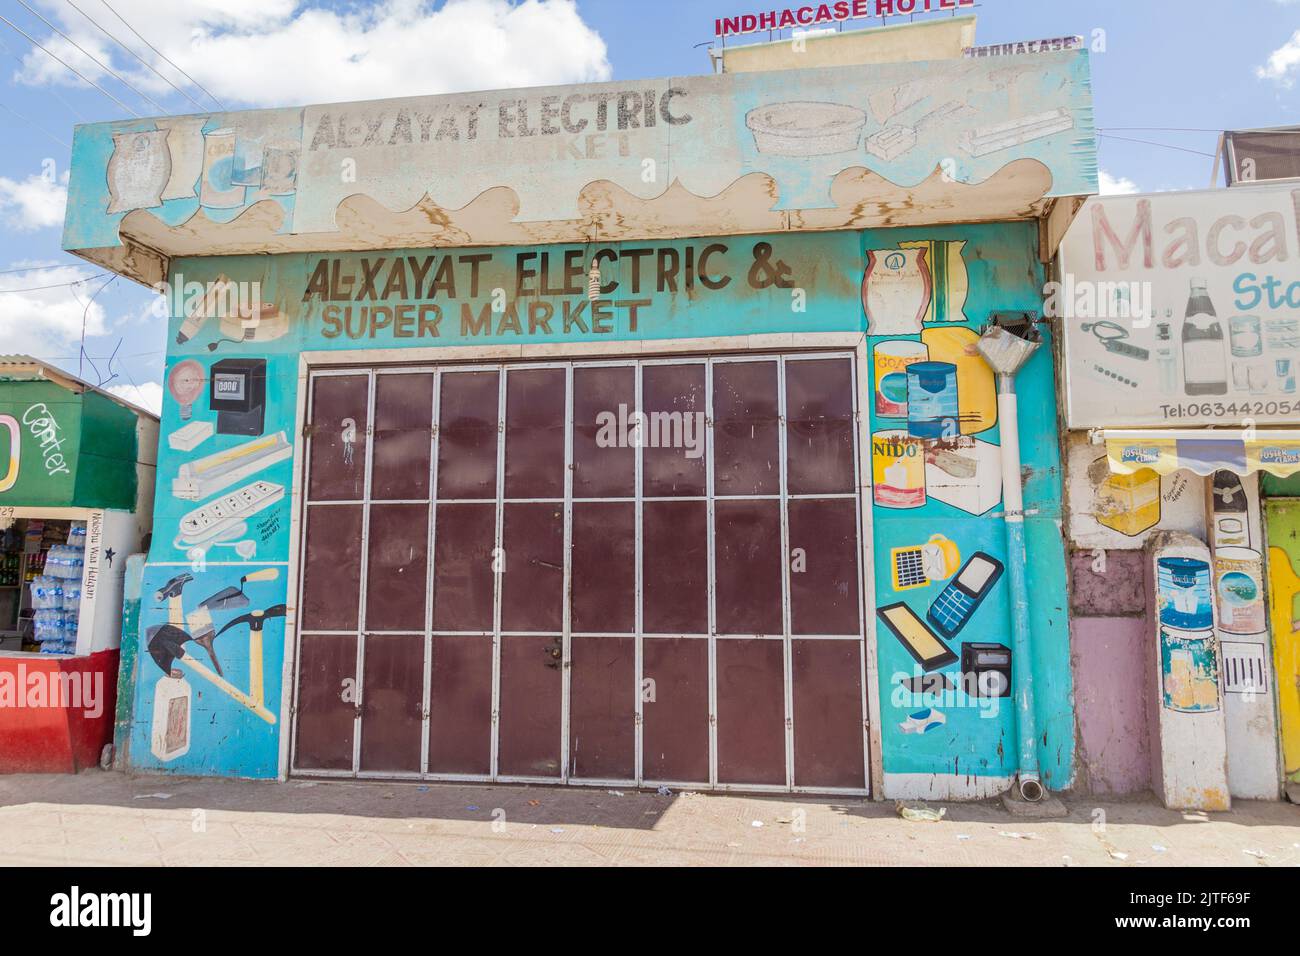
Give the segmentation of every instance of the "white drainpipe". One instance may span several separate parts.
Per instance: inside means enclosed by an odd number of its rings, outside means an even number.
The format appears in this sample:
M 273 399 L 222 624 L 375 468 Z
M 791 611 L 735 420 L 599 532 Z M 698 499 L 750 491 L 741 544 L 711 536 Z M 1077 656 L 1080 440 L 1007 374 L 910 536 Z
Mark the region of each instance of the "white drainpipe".
M 1023 799 L 1033 802 L 1041 801 L 1044 791 L 1041 783 L 1037 755 L 1037 731 L 1034 701 L 1028 589 L 1026 579 L 1027 558 L 1024 529 L 1024 512 L 1017 399 L 1014 377 L 1041 345 L 1032 321 L 1015 323 L 1018 334 L 1001 325 L 997 316 L 984 331 L 978 345 L 980 352 L 998 376 L 998 405 L 1001 440 L 1002 479 L 1009 579 L 1012 606 L 1013 682 L 1017 718 L 1018 788 Z

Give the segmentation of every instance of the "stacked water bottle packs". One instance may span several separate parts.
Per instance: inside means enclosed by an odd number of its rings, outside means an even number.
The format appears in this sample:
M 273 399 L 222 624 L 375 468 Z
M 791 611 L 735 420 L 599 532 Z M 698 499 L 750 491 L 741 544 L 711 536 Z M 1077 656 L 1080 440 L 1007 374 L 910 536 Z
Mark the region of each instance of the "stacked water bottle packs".
M 64 645 L 69 643 L 66 616 L 64 609 L 64 579 L 49 575 L 42 575 L 33 579 L 31 586 L 31 600 L 33 611 L 33 637 L 39 643 L 43 653 L 65 653 Z M 75 628 L 71 634 L 75 644 Z
M 51 546 L 45 565 L 45 575 L 67 580 L 80 580 L 82 576 L 84 567 L 84 547 L 80 547 L 70 544 Z
M 69 533 L 67 544 L 52 546 L 49 550 L 43 574 L 33 580 L 31 591 L 33 612 L 33 636 L 41 646 L 41 653 L 75 654 L 84 566 L 85 524 L 74 524 Z

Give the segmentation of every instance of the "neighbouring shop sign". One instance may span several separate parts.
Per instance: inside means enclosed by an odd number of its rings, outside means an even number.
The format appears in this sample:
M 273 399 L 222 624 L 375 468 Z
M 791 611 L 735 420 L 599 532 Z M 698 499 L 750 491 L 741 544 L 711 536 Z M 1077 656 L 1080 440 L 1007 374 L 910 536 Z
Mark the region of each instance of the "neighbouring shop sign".
M 1283 128 L 1247 131 L 1230 131 L 1224 133 L 1224 152 L 1227 161 L 1225 165 L 1228 186 L 1248 186 L 1272 180 L 1300 179 L 1300 127 Z
M 1083 44 L 1083 38 L 1077 35 L 1072 36 L 1020 41 L 992 45 L 969 47 L 963 48 L 963 56 L 967 58 L 978 58 L 1037 54 L 1079 49 Z
M 1045 313 L 1061 325 L 1066 356 L 1067 422 L 1070 428 L 1162 426 L 1171 427 L 1213 426 L 1242 428 L 1300 421 L 1300 188 L 1259 188 L 1090 198 L 1061 244 L 1061 279 L 1046 288 Z
M 0 383 L 0 505 L 69 504 L 73 502 L 81 431 L 81 405 L 79 397 L 52 383 L 40 382 Z
M 952 11 L 975 6 L 976 0 L 839 0 L 835 2 L 772 9 L 719 18 L 715 22 L 715 36 L 720 38 L 768 31 L 812 27 L 874 17 L 907 16 L 923 13 Z

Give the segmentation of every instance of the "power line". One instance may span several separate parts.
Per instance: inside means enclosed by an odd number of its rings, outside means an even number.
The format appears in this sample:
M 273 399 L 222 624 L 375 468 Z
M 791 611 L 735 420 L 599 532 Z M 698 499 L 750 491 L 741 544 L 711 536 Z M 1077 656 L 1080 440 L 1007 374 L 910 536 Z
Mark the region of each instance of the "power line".
M 82 359 L 86 358 L 85 346 L 86 328 L 89 310 L 98 295 L 104 291 L 107 287 L 115 282 L 118 276 L 114 274 L 92 294 L 83 311 L 83 318 L 79 354 L 78 377 L 82 377 Z M 102 384 L 103 380 L 93 360 L 91 364 Z
M 1147 140 L 1117 136 L 1105 133 L 1098 133 L 1100 137 L 1161 148 L 1189 153 L 1200 156 L 1211 158 L 1215 158 L 1215 154 Z
M 205 110 L 205 107 L 192 97 L 188 92 L 177 86 L 169 79 L 119 39 L 109 32 L 100 24 L 71 0 L 67 0 L 69 5 L 91 23 L 102 33 L 132 56 L 139 62 L 169 85 L 172 89 L 184 96 L 196 107 L 201 110 Z
M 198 82 L 147 40 L 105 0 L 99 1 L 139 39 L 165 62 L 170 65 L 217 104 L 220 109 L 225 110 L 225 105 Z
M 42 291 L 75 286 L 103 277 L 108 274 L 104 273 L 100 273 L 81 279 L 69 282 L 39 287 L 24 288 L 18 289 L 0 289 L 0 294 L 22 293 L 29 292 Z
M 1113 130 L 1123 131 L 1172 132 L 1201 133 L 1212 133 L 1218 135 L 1224 130 L 1203 128 L 1152 127 L 1134 126 L 1127 126 L 1125 127 L 1098 127 L 1098 132 L 1107 132 Z
M 140 114 L 115 96 L 82 74 L 2 15 L 0 15 L 0 22 L 4 23 L 17 32 L 35 46 L 57 61 L 83 81 L 97 90 L 135 117 L 142 118 Z
M 34 266 L 4 270 L 0 270 L 0 275 L 42 271 L 63 268 L 73 268 L 81 264 L 79 263 L 58 263 L 42 266 Z
M 161 113 L 166 113 L 167 109 L 147 95 L 138 89 L 85 49 L 23 0 L 16 0 L 19 4 L 43 22 L 51 29 L 108 73 L 133 92 L 151 105 Z
M 117 353 L 120 350 L 123 340 L 120 336 L 118 342 L 108 360 L 108 370 L 110 374 L 107 379 L 103 377 L 93 359 L 86 355 L 87 360 L 90 361 L 98 379 L 97 387 L 102 388 L 114 379 L 118 377 L 112 370 L 112 365 Z M 84 322 L 83 324 L 83 343 L 84 341 Z M 83 345 L 81 354 L 85 354 Z
M 119 360 L 142 357 L 149 357 L 157 355 L 166 355 L 165 350 L 157 350 L 149 352 L 131 353 L 123 356 L 119 356 Z M 31 356 L 42 361 L 52 362 L 63 361 L 71 361 L 76 359 L 80 356 L 74 355 L 68 356 Z M 97 356 L 92 358 L 96 361 L 105 361 L 111 356 Z
M 60 145 L 70 150 L 70 145 L 60 139 L 50 132 L 26 117 L 14 110 L 6 104 L 0 101 L 0 107 L 38 131 L 42 133 Z

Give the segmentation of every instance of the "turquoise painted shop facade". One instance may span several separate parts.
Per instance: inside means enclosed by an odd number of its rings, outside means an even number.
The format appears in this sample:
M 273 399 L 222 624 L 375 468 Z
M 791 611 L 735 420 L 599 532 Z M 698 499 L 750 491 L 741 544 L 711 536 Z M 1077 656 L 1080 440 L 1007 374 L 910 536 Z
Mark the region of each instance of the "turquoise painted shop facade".
M 694 76 L 126 120 L 76 129 L 63 246 L 100 267 L 169 293 L 168 350 L 153 543 L 141 584 L 134 699 L 125 764 L 173 773 L 273 778 L 289 772 L 300 482 L 305 449 L 302 385 L 313 367 L 650 357 L 659 341 L 676 357 L 825 348 L 856 355 L 863 581 L 871 785 L 874 796 L 984 796 L 1007 788 L 1015 775 L 1014 716 L 1001 683 L 1008 667 L 1033 669 L 1043 782 L 1053 790 L 1070 786 L 1075 764 L 1052 350 L 1043 348 L 1019 376 L 1034 660 L 1012 661 L 998 464 L 1001 441 L 989 372 L 972 348 L 976 332 L 994 312 L 1042 310 L 1040 236 L 1060 232 L 1075 198 L 1095 193 L 1098 168 L 1087 50 L 1028 55 Z M 224 277 L 259 317 L 191 318 L 186 300 Z M 222 503 L 236 490 L 257 506 L 251 520 L 230 522 Z M 977 600 L 952 617 L 955 582 L 976 585 Z M 593 258 L 601 265 L 598 302 L 587 298 L 586 273 Z M 992 684 L 963 683 L 967 670 Z
M 1000 490 L 993 481 L 999 467 L 996 449 L 1001 444 L 992 371 L 972 349 L 979 330 L 994 312 L 1042 312 L 1043 269 L 1036 252 L 1037 231 L 1032 223 L 869 231 L 860 236 L 864 262 L 871 251 L 947 245 L 949 282 L 960 290 L 962 269 L 967 275 L 964 307 L 950 304 L 949 322 L 925 321 L 921 335 L 868 335 L 873 384 L 883 373 L 878 367 L 891 344 L 930 341 L 928 358 L 950 361 L 959 353 L 959 394 L 974 392 L 960 407 L 962 444 L 983 450 L 979 487 L 928 488 L 923 504 L 902 506 L 887 494 L 873 493 L 875 625 L 886 793 L 947 794 L 912 776 L 910 786 L 890 781 L 904 775 L 1007 779 L 1016 774 L 1015 718 L 1011 697 L 971 697 L 960 680 L 961 661 L 940 669 L 959 689 L 913 694 L 900 687 L 901 680 L 922 677 L 916 662 L 879 616 L 879 610 L 903 603 L 923 621 L 949 580 L 901 588 L 895 573 L 894 549 L 911 549 L 941 534 L 960 556 L 947 569 L 962 566 L 975 554 L 986 554 L 1005 567 L 1006 541 Z M 1038 758 L 1045 787 L 1065 790 L 1073 778 L 1074 722 L 1069 653 L 1064 545 L 1060 532 L 1062 486 L 1050 334 L 1044 326 L 1045 344 L 1017 377 L 1025 509 L 1036 713 L 1040 731 Z M 962 644 L 1011 646 L 1011 607 L 1005 572 L 956 639 L 946 641 L 959 657 Z M 882 452 L 880 434 L 906 430 L 907 419 L 882 412 L 870 393 L 862 395 L 862 409 L 870 409 L 873 459 Z M 923 719 L 912 723 L 913 733 L 900 729 L 913 715 L 937 709 L 946 722 L 925 732 Z M 928 485 L 943 470 L 928 466 Z M 880 469 L 864 462 L 877 482 Z
M 284 490 L 284 497 L 249 522 L 252 556 L 224 546 L 191 547 L 181 524 L 204 500 L 176 496 L 174 478 L 194 473 L 196 462 L 244 449 L 254 438 L 216 433 L 189 450 L 177 432 L 216 421 L 207 390 L 186 394 L 184 373 L 198 368 L 209 385 L 219 362 L 265 362 L 264 442 L 300 445 L 299 392 L 302 353 L 332 353 L 365 364 L 402 360 L 402 349 L 421 362 L 437 361 L 437 349 L 461 346 L 592 344 L 658 340 L 707 340 L 761 334 L 808 333 L 859 333 L 870 361 L 857 398 L 873 437 L 859 464 L 864 477 L 874 472 L 878 433 L 908 429 L 907 419 L 881 413 L 875 387 L 878 346 L 920 342 L 937 358 L 962 345 L 995 311 L 1040 310 L 1043 277 L 1033 222 L 569 246 L 419 250 L 175 259 L 170 276 L 183 299 L 187 282 L 205 288 L 220 277 L 257 286 L 263 306 L 261 341 L 242 341 L 229 319 L 186 326 L 181 307 L 169 319 L 167 375 L 191 406 L 186 410 L 170 390 L 163 402 L 154 543 L 144 573 L 138 632 L 123 639 L 139 643 L 127 761 L 131 767 L 174 773 L 268 779 L 283 775 L 292 668 L 285 669 L 293 616 L 266 615 L 259 658 L 247 624 L 223 632 L 213 643 L 227 688 L 195 678 L 188 749 L 178 756 L 156 738 L 169 702 L 168 656 L 150 654 L 149 636 L 227 588 L 242 590 L 248 609 L 214 617 L 218 628 L 247 611 L 293 607 L 297 569 L 290 566 L 294 462 L 288 454 L 256 473 L 256 480 Z M 987 454 L 977 482 L 900 507 L 868 492 L 864 499 L 876 578 L 867 588 L 868 643 L 876 643 L 878 681 L 868 692 L 878 699 L 885 796 L 928 778 L 994 783 L 1015 776 L 1014 712 L 1009 698 L 975 698 L 959 690 L 930 694 L 902 689 L 899 682 L 922 675 L 911 655 L 875 612 L 902 603 L 924 619 L 947 580 L 898 589 L 894 552 L 946 538 L 950 573 L 978 552 L 1002 562 L 1006 546 L 999 501 L 988 498 Z M 1061 484 L 1051 349 L 1043 349 L 1020 376 L 1035 679 L 1043 780 L 1053 790 L 1068 786 L 1073 774 L 1073 731 L 1063 546 L 1059 532 Z M 919 318 L 919 334 L 870 334 L 863 282 L 871 262 L 920 248 L 945 267 L 931 276 L 931 312 Z M 1008 593 L 1004 574 L 952 644 L 1011 645 Z M 965 451 L 995 452 L 1001 438 L 996 422 L 962 408 Z M 602 262 L 602 294 L 596 304 L 587 299 L 584 263 L 594 254 Z M 977 399 L 986 393 L 978 366 L 961 362 L 962 386 Z M 922 732 L 915 714 L 941 712 L 946 722 Z M 188 643 L 186 652 L 206 666 L 205 652 Z M 959 685 L 961 664 L 942 669 Z

